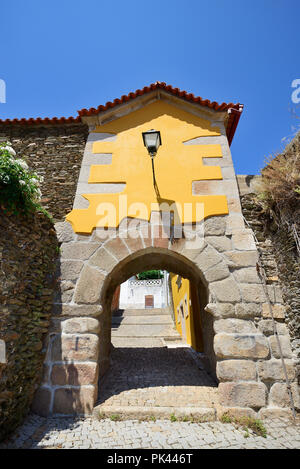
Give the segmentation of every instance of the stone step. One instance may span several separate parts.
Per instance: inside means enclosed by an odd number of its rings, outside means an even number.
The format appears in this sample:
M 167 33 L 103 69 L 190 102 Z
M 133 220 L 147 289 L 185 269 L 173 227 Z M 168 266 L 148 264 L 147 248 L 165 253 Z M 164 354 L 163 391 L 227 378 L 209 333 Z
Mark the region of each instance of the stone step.
M 177 337 L 174 336 L 170 337 L 164 337 L 163 340 L 164 345 L 168 348 L 180 348 L 185 347 L 189 349 L 192 348 L 187 343 L 183 341 L 179 333 Z
M 165 309 L 165 308 L 161 309 L 157 308 L 158 309 L 151 308 L 147 308 L 145 309 L 132 309 L 120 310 L 116 311 L 113 315 L 113 317 L 128 316 L 132 316 L 141 315 L 145 316 L 150 315 L 166 315 L 171 316 L 171 313 L 169 309 Z
M 111 341 L 112 345 L 116 348 L 149 348 L 153 347 L 166 348 L 189 348 L 190 346 L 184 342 L 183 342 L 181 338 L 169 337 L 124 337 L 112 336 Z
M 169 316 L 165 315 L 132 315 L 128 316 L 112 317 L 112 327 L 127 325 L 136 325 L 141 324 L 139 325 L 163 324 L 173 326 L 173 321 L 170 315 Z
M 217 417 L 217 413 L 215 407 L 183 407 L 143 406 L 119 406 L 102 404 L 95 407 L 93 411 L 93 417 L 98 419 L 111 418 L 114 420 L 148 419 L 157 419 L 161 418 L 170 420 L 171 418 L 174 422 L 174 419 L 190 421 L 198 421 L 202 422 L 215 421 Z
M 166 347 L 165 343 L 163 338 L 151 337 L 153 338 L 145 337 L 122 337 L 112 336 L 111 341 L 112 345 L 116 348 L 143 348 Z
M 172 326 L 168 324 L 122 324 L 118 327 L 112 326 L 111 333 L 113 337 L 126 337 L 130 338 L 135 337 L 143 338 L 160 337 L 170 337 L 174 336 L 176 337 L 180 337 L 178 331 Z

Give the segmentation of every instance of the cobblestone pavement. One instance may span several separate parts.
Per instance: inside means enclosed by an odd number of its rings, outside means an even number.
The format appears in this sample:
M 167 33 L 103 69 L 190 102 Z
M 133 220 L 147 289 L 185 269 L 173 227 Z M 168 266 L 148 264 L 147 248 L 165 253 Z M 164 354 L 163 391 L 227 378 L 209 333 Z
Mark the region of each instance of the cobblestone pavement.
M 296 424 L 280 419 L 263 421 L 268 432 L 266 438 L 255 435 L 250 429 L 248 438 L 244 429 L 230 424 L 225 424 L 218 421 L 202 423 L 181 422 L 166 420 L 148 421 L 126 420 L 128 421 L 97 420 L 91 417 L 79 419 L 69 418 L 43 418 L 30 414 L 24 423 L 9 440 L 0 444 L 0 449 L 11 448 L 19 449 L 23 448 L 42 449 L 132 449 L 195 449 L 199 448 L 222 449 L 300 449 L 300 419 Z
M 163 347 L 141 348 L 114 347 L 111 353 L 111 365 L 109 370 L 99 386 L 99 397 L 97 405 L 113 406 L 164 407 L 216 407 L 218 403 L 218 390 L 217 385 L 204 369 L 193 358 L 186 347 L 172 348 Z

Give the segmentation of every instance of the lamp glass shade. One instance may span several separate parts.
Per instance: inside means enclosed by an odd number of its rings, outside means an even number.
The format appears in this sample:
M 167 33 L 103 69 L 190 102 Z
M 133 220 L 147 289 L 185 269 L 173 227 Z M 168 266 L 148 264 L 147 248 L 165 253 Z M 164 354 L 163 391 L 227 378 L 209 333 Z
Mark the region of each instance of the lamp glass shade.
M 161 141 L 160 132 L 155 130 L 150 130 L 146 132 L 142 132 L 144 144 L 146 147 L 150 155 L 155 155 L 157 152 L 158 148 L 161 144 Z

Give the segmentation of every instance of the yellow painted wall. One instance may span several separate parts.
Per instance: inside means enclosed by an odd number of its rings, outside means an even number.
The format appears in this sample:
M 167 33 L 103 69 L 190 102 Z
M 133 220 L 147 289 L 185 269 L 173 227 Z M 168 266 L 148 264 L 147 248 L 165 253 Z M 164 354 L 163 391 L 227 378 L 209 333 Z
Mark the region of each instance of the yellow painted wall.
M 119 193 L 84 194 L 83 196 L 90 202 L 89 209 L 73 209 L 66 217 L 72 225 L 75 232 L 90 233 L 94 227 L 117 227 L 123 218 L 128 217 L 149 220 L 152 211 L 158 211 L 164 203 L 163 211 L 169 211 L 173 203 L 174 223 L 200 222 L 204 218 L 214 215 L 228 214 L 227 200 L 225 195 L 192 195 L 192 182 L 196 180 L 222 180 L 221 168 L 217 166 L 205 166 L 202 161 L 202 157 L 222 157 L 221 146 L 216 144 L 184 145 L 184 142 L 198 137 L 215 136 L 221 135 L 219 129 L 206 120 L 159 100 L 103 125 L 96 127 L 95 132 L 116 134 L 116 140 L 108 142 L 93 142 L 93 153 L 112 154 L 112 165 L 91 165 L 88 183 L 126 183 L 125 189 Z M 153 129 L 161 131 L 162 144 L 159 148 L 154 162 L 158 192 L 153 185 L 151 160 L 143 143 L 142 132 Z M 107 204 L 108 209 L 113 206 L 112 217 L 105 216 L 98 204 Z M 183 204 L 190 204 L 191 209 L 183 214 Z M 196 211 L 196 202 L 203 204 L 204 210 Z
M 178 284 L 178 275 L 176 274 L 170 273 L 171 281 L 171 286 L 173 302 L 175 317 L 176 328 L 182 337 L 183 337 L 182 319 L 181 319 L 178 311 L 181 305 L 184 310 L 185 321 L 186 339 L 187 343 L 192 346 L 195 350 L 197 349 L 196 344 L 195 335 L 193 325 L 193 309 L 191 304 L 191 297 L 190 284 L 189 280 L 181 277 L 180 287 Z

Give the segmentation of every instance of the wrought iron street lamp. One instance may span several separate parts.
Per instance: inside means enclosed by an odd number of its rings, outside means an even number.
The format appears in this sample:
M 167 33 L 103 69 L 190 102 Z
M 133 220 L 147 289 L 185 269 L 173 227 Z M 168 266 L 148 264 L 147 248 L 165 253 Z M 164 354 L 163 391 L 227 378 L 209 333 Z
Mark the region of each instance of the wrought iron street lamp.
M 155 158 L 158 148 L 161 144 L 161 137 L 160 132 L 152 129 L 150 130 L 142 133 L 144 144 L 146 147 L 151 158 Z
M 158 148 L 161 144 L 161 137 L 160 132 L 152 129 L 150 130 L 142 133 L 144 145 L 146 147 L 151 158 L 152 166 L 153 180 L 153 184 L 157 195 L 159 198 L 159 192 L 158 187 L 156 182 L 154 166 L 154 157 L 156 156 Z

